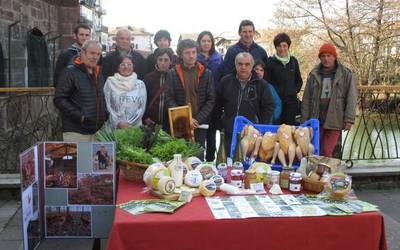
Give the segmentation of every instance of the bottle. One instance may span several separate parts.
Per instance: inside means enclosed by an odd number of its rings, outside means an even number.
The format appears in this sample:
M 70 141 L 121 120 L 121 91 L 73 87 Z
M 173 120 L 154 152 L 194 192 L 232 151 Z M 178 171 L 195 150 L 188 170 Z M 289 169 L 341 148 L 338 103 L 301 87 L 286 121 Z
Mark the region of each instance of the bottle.
M 168 167 L 169 170 L 172 178 L 174 179 L 176 186 L 177 187 L 178 187 L 182 186 L 183 182 L 183 174 L 184 164 L 182 161 L 182 155 L 180 154 L 174 154 L 174 158 L 170 165 Z
M 216 163 L 217 166 L 222 163 L 226 163 L 226 158 L 225 145 L 225 136 L 223 130 L 220 133 L 220 142 L 217 154 Z
M 235 148 L 234 157 L 233 161 L 235 162 L 239 162 L 243 164 L 243 156 L 241 146 L 241 142 L 240 133 L 237 133 L 236 138 L 236 144 Z

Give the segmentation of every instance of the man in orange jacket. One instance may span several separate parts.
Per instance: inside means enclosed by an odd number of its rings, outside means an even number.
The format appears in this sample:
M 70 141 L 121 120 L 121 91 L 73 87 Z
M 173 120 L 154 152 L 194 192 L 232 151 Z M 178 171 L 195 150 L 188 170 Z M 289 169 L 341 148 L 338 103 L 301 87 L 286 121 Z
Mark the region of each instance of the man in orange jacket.
M 204 147 L 206 135 L 206 130 L 198 128 L 202 124 L 208 124 L 213 109 L 215 104 L 215 91 L 213 85 L 213 77 L 211 72 L 201 64 L 197 62 L 197 58 L 198 44 L 193 40 L 189 39 L 185 39 L 178 44 L 177 51 L 180 61 L 177 65 L 168 72 L 166 83 L 166 100 L 168 108 L 186 105 L 190 103 L 192 110 L 193 117 L 191 127 L 194 131 L 195 141 Z

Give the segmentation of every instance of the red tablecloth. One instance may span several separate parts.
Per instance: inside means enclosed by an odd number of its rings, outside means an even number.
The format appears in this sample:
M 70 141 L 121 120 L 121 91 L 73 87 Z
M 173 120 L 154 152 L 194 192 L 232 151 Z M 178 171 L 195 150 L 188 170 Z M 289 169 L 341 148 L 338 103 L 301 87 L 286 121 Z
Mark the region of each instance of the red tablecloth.
M 379 212 L 364 213 L 351 216 L 332 216 L 288 218 L 260 218 L 216 220 L 203 197 L 194 197 L 192 202 L 180 208 L 173 214 L 151 213 L 136 215 L 130 214 L 116 207 L 114 220 L 108 243 L 108 250 L 136 250 L 140 249 L 161 250 L 176 249 L 223 250 L 228 249 L 232 250 L 261 249 L 297 250 L 301 249 L 336 250 L 352 249 L 369 250 L 387 250 L 383 217 Z M 117 200 L 118 204 L 134 199 L 140 199 L 155 198 L 146 193 L 142 193 L 143 185 L 131 183 L 120 178 Z

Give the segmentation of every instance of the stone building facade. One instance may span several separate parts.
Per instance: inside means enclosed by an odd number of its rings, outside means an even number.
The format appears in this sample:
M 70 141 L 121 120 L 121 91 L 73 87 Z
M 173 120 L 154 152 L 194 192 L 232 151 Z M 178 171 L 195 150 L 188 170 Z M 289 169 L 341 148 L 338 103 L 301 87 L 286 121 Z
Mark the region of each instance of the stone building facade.
M 27 81 L 27 59 L 26 42 L 28 32 L 35 27 L 39 29 L 45 36 L 47 43 L 50 62 L 50 78 L 52 78 L 53 65 L 60 49 L 66 48 L 73 42 L 73 28 L 80 22 L 82 22 L 82 9 L 95 9 L 97 14 L 101 8 L 99 4 L 100 0 L 4 0 L 0 0 L 0 40 L 3 58 L 0 52 L 0 61 L 2 58 L 5 79 L 0 82 L 0 87 L 23 87 L 28 86 Z M 8 66 L 8 62 L 9 54 L 11 59 L 11 77 L 9 77 Z M 91 20 L 84 18 L 83 22 L 88 22 L 89 25 L 93 27 Z M 101 32 L 105 30 L 100 27 L 94 32 Z M 9 35 L 11 39 L 11 46 L 9 46 Z M 98 16 L 101 18 L 101 12 Z M 95 34 L 94 38 L 97 38 Z

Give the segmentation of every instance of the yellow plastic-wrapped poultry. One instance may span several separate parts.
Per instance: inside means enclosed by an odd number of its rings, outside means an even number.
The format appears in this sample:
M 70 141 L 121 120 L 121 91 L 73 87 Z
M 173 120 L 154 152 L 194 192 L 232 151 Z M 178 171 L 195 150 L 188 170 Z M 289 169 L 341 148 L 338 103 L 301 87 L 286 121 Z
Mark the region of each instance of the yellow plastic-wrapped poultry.
M 295 127 L 284 124 L 282 124 L 278 129 L 277 135 L 278 135 L 279 146 L 280 148 L 278 152 L 278 158 L 284 167 L 288 167 L 287 166 L 291 167 L 293 163 L 295 157 L 296 149 L 296 145 L 294 141 L 293 134 Z M 286 155 L 288 158 L 288 165 L 286 162 Z
M 266 132 L 262 137 L 261 146 L 258 153 L 259 157 L 261 161 L 265 162 L 271 159 L 273 156 L 275 145 L 278 140 L 277 134 L 276 133 Z
M 291 126 L 284 124 L 282 124 L 279 128 L 277 132 L 279 143 L 280 143 L 280 147 L 285 155 L 288 155 L 289 145 L 292 143 L 294 143 L 293 133 L 295 128 L 293 127 L 295 126 Z
M 251 125 L 246 125 L 241 132 L 241 144 L 243 156 L 245 157 L 251 154 L 252 155 L 254 150 L 255 150 L 257 139 L 260 135 L 261 137 L 261 133 Z M 257 151 L 258 153 L 258 148 Z
M 296 155 L 299 160 L 303 157 L 312 155 L 314 152 L 314 147 L 311 142 L 312 141 L 313 131 L 311 127 L 300 127 L 295 130 L 294 135 L 297 146 L 296 147 Z

